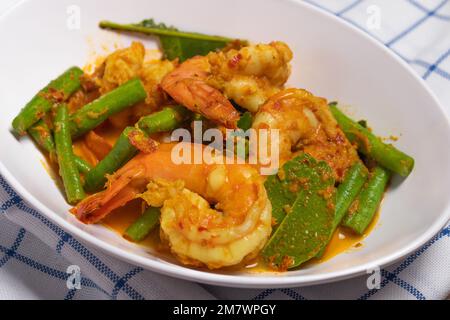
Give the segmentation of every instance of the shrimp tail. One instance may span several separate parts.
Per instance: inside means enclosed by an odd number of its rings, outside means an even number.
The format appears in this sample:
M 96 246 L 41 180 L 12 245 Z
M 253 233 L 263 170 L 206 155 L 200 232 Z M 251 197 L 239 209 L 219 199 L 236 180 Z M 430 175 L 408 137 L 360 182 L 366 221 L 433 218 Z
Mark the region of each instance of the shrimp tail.
M 263 180 L 254 167 L 246 164 L 227 164 L 225 158 L 217 163 L 179 164 L 172 161 L 172 152 L 181 145 L 173 143 L 161 145 L 154 153 L 140 153 L 114 174 L 109 177 L 106 190 L 93 195 L 79 203 L 72 211 L 81 221 L 88 224 L 97 222 L 117 208 L 136 198 L 141 198 L 150 206 L 161 207 L 160 224 L 162 238 L 168 242 L 171 250 L 180 261 L 185 264 L 204 265 L 211 269 L 237 264 L 260 251 L 270 235 L 272 222 L 271 213 L 271 204 L 267 196 Z M 205 147 L 200 144 L 181 142 L 182 146 L 190 148 L 195 154 L 195 150 L 203 151 Z
M 108 178 L 107 189 L 103 191 L 90 196 L 82 201 L 75 207 L 70 210 L 82 223 L 91 224 L 96 223 L 101 220 L 112 211 L 124 205 L 135 198 L 137 195 L 145 189 L 145 183 L 140 184 L 135 182 L 132 184 L 130 183 L 143 174 L 142 167 L 126 166 Z
M 204 103 L 200 102 L 194 105 L 202 105 L 201 109 L 193 110 L 202 114 L 207 118 L 218 121 L 224 125 L 228 128 L 237 128 L 237 120 L 239 120 L 239 114 L 227 98 L 224 97 L 218 90 L 214 88 L 209 86 L 205 86 L 202 82 L 196 81 L 192 81 L 190 86 L 188 86 L 188 90 L 201 96 L 205 98 Z

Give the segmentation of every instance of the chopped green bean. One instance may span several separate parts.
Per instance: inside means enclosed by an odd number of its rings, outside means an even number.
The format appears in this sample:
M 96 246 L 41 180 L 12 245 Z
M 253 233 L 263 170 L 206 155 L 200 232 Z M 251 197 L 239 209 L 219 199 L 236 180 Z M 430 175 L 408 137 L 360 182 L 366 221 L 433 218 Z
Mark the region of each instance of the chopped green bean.
M 163 132 L 170 131 L 180 126 L 187 118 L 191 113 L 185 108 L 181 106 L 169 106 L 171 107 L 166 107 L 162 110 L 153 114 L 146 116 L 142 117 L 138 122 L 138 127 L 142 130 L 149 135 L 158 132 Z
M 373 134 L 366 128 L 355 122 L 342 113 L 335 104 L 330 104 L 330 109 L 333 115 L 349 140 L 357 144 L 360 152 L 372 158 L 382 166 L 402 176 L 408 176 L 414 167 L 414 159 L 400 151 L 390 144 L 386 144 Z
M 45 121 L 41 119 L 38 122 L 28 129 L 28 133 L 33 139 L 39 147 L 48 152 L 51 160 L 56 159 L 56 152 L 55 145 L 52 133 L 50 129 Z M 74 160 L 79 172 L 85 174 L 93 168 L 88 162 L 74 154 Z
M 50 129 L 45 121 L 41 119 L 27 130 L 30 136 L 31 136 L 38 146 L 49 153 L 51 158 L 55 152 L 55 145 L 51 130 Z
M 348 210 L 350 206 L 360 191 L 367 179 L 368 173 L 367 168 L 360 162 L 358 162 L 352 166 L 345 175 L 344 179 L 337 189 L 337 197 L 335 211 L 335 215 L 333 221 L 332 228 L 330 233 L 328 242 L 324 246 L 318 253 L 317 258 L 322 257 L 327 245 L 331 239 L 338 226 L 341 222 Z
M 383 197 L 384 192 L 390 176 L 388 171 L 380 167 L 376 167 L 371 173 L 368 181 L 364 186 L 351 206 L 351 207 L 344 219 L 341 224 L 362 235 L 372 220 L 378 208 Z
M 139 242 L 145 239 L 152 230 L 156 227 L 159 222 L 160 212 L 160 208 L 150 207 L 131 225 L 127 228 L 124 234 L 125 238 L 135 242 Z
M 12 126 L 15 132 L 19 135 L 24 135 L 29 128 L 43 117 L 51 108 L 55 102 L 65 101 L 70 95 L 80 88 L 80 76 L 84 73 L 79 67 L 72 67 L 66 71 L 56 79 L 52 81 L 29 101 L 12 122 Z
M 135 129 L 134 127 L 127 127 L 122 133 L 109 153 L 95 167 L 88 172 L 85 177 L 85 184 L 84 186 L 87 192 L 94 192 L 98 191 L 104 187 L 107 180 L 107 174 L 111 174 L 121 167 L 127 162 L 139 151 L 130 143 L 128 135 L 131 131 Z
M 72 137 L 76 138 L 86 133 L 99 125 L 112 115 L 125 109 L 126 108 L 144 100 L 147 95 L 142 83 L 139 79 L 133 79 L 109 92 L 78 110 L 71 116 L 71 127 Z
M 92 165 L 85 160 L 81 158 L 76 155 L 74 155 L 74 161 L 79 173 L 87 174 L 89 171 L 93 169 Z
M 55 143 L 58 160 L 60 174 L 62 178 L 66 193 L 67 199 L 70 204 L 75 204 L 84 198 L 85 194 L 83 189 L 79 172 L 75 164 L 69 125 L 69 114 L 67 106 L 68 105 L 62 104 L 58 107 L 54 123 L 55 133 L 54 131 L 55 139 Z

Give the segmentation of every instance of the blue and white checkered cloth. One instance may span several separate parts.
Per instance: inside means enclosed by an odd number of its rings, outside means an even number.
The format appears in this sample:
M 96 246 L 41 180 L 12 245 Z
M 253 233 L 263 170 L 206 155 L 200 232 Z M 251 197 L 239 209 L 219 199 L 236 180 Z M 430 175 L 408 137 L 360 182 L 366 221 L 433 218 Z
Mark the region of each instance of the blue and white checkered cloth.
M 444 299 L 450 294 L 450 225 L 437 234 L 428 244 L 401 262 L 381 270 L 381 289 L 368 290 L 366 286 L 367 276 L 325 285 L 288 289 L 233 289 L 202 285 L 156 274 L 117 260 L 86 246 L 54 224 L 20 198 L 0 175 L 0 299 L 206 299 L 356 299 Z M 366 30 L 409 63 L 427 82 L 443 103 L 450 109 L 450 0 L 307 0 L 312 4 L 333 13 L 359 28 Z M 81 289 L 68 289 L 66 282 L 69 276 L 67 269 L 72 264 L 81 268 Z M 380 8 L 380 28 L 367 30 L 368 8 L 374 5 Z M 5 2 L 11 4 L 17 0 L 9 0 Z M 7 9 L 4 2 L 0 9 Z

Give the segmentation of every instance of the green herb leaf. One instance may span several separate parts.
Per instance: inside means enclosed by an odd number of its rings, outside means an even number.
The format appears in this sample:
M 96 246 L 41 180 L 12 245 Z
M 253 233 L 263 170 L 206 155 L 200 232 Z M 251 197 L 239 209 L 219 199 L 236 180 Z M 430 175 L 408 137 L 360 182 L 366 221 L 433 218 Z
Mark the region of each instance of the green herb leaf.
M 166 25 L 165 23 L 157 23 L 153 20 L 155 19 L 145 19 L 139 23 L 133 25 L 142 26 L 148 28 L 153 28 L 171 31 L 178 31 L 176 27 Z
M 100 27 L 117 30 L 137 32 L 147 34 L 154 35 L 159 37 L 164 54 L 167 59 L 172 60 L 178 58 L 181 62 L 194 56 L 199 55 L 205 55 L 210 52 L 224 47 L 230 42 L 234 41 L 234 39 L 224 37 L 207 35 L 196 33 L 179 31 L 179 30 L 172 26 L 168 26 L 163 23 L 155 23 L 153 19 L 148 19 L 136 24 L 118 24 L 113 22 L 105 21 L 100 21 Z
M 240 118 L 237 123 L 238 128 L 239 128 L 245 131 L 251 128 L 253 119 L 252 118 L 252 114 L 249 112 L 245 112 Z
M 286 216 L 287 212 L 291 212 L 293 203 L 294 203 L 297 197 L 298 190 L 294 189 L 295 183 L 302 174 L 303 168 L 298 165 L 297 161 L 293 159 L 287 162 L 279 171 L 277 175 L 269 176 L 265 182 L 265 187 L 270 201 L 272 205 L 272 216 L 275 221 L 274 230 L 276 229 Z
M 313 258 L 327 241 L 330 233 L 335 212 L 336 195 L 333 175 L 330 167 L 323 161 L 318 162 L 306 153 L 286 163 L 283 167 L 280 175 L 268 179 L 266 186 L 273 208 L 273 214 L 284 218 L 278 228 L 269 240 L 262 252 L 264 258 L 273 268 L 284 269 L 293 268 Z M 288 214 L 279 210 L 292 202 L 292 207 L 288 210 Z M 291 200 L 295 197 L 295 201 Z
M 366 128 L 368 127 L 367 121 L 365 120 L 359 120 L 358 123 L 359 124 L 363 127 Z

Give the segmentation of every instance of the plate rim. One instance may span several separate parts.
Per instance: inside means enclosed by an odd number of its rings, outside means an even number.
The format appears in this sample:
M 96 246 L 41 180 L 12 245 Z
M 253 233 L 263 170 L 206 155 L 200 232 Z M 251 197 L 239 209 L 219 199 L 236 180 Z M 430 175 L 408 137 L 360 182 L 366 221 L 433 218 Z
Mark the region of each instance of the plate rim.
M 447 204 L 440 217 L 419 237 L 409 244 L 391 254 L 359 266 L 346 268 L 345 270 L 315 275 L 301 275 L 288 277 L 269 275 L 258 276 L 252 275 L 232 275 L 212 273 L 204 271 L 192 269 L 182 266 L 150 259 L 127 251 L 105 241 L 97 238 L 66 220 L 50 209 L 30 193 L 13 175 L 0 160 L 0 173 L 16 192 L 21 196 L 23 200 L 65 231 L 73 235 L 83 243 L 87 243 L 104 252 L 130 264 L 140 266 L 145 269 L 176 278 L 208 284 L 230 287 L 263 288 L 297 287 L 334 282 L 351 278 L 367 273 L 367 270 L 372 270 L 377 267 L 383 267 L 394 263 L 421 247 L 440 231 L 450 220 L 450 195 L 447 200 Z M 387 48 L 380 42 L 367 33 L 359 29 L 350 23 L 337 17 L 324 9 L 300 0 L 282 0 L 284 1 L 294 3 L 306 10 L 313 11 L 327 19 L 333 19 L 347 28 L 351 32 L 356 32 L 377 47 L 402 66 L 404 70 L 418 82 L 437 106 L 447 123 L 448 138 L 450 139 L 450 116 L 435 94 L 410 66 L 392 51 Z M 0 23 L 14 11 L 29 1 L 21 0 L 0 15 Z

